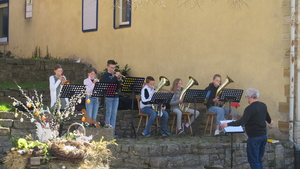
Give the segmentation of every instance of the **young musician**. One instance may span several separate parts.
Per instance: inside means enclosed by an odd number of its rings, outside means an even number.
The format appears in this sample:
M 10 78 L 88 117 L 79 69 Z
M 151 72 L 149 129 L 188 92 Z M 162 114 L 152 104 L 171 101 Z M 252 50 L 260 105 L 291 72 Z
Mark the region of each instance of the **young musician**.
M 115 71 L 117 64 L 114 60 L 108 60 L 107 63 L 107 72 L 104 72 L 103 76 L 103 80 L 104 82 L 117 83 L 118 85 L 117 89 L 116 90 L 116 95 L 115 93 L 114 97 L 107 97 L 105 98 L 106 110 L 106 125 L 111 128 L 115 128 L 116 124 L 117 108 L 118 110 L 119 100 L 119 95 L 118 95 L 120 84 L 119 80 L 120 81 L 122 77 L 122 74 L 119 72 L 115 72 Z
M 92 97 L 92 93 L 95 86 L 95 82 L 96 83 L 100 81 L 96 78 L 97 76 L 97 70 L 94 68 L 90 68 L 88 71 L 88 78 L 85 79 L 84 82 L 83 82 L 86 87 L 86 103 L 85 103 L 87 114 L 90 117 L 95 121 L 97 121 L 97 117 L 99 106 L 99 101 L 98 97 Z
M 67 81 L 66 77 L 63 74 L 63 69 L 61 65 L 60 64 L 56 64 L 54 68 L 54 75 L 51 75 L 49 78 L 49 86 L 50 88 L 51 104 L 50 106 L 52 109 L 57 102 L 58 97 L 60 93 L 63 83 Z M 60 98 L 59 104 L 60 102 L 61 106 L 60 108 L 63 109 L 65 108 L 67 103 L 68 103 L 68 98 Z
M 146 85 L 142 88 L 141 93 L 141 97 L 140 104 L 141 112 L 150 116 L 146 127 L 142 134 L 147 137 L 152 136 L 148 133 L 150 133 L 150 128 L 152 124 L 156 118 L 157 114 L 152 108 L 152 104 L 149 103 L 151 100 L 154 93 L 154 85 L 155 81 L 153 77 L 152 76 L 148 76 L 146 79 Z M 167 131 L 168 113 L 166 111 L 162 110 L 162 130 L 165 132 L 161 132 L 163 136 L 170 135 L 172 134 L 168 132 Z
M 183 88 L 182 81 L 182 80 L 178 78 L 174 80 L 173 83 L 171 90 L 172 94 L 173 92 L 174 94 L 170 102 L 171 107 L 171 111 L 176 114 L 177 114 L 177 123 L 178 133 L 179 135 L 183 133 L 184 129 L 184 126 L 187 127 L 192 124 L 187 124 L 189 123 L 184 124 L 184 122 L 181 126 L 182 112 L 178 107 L 180 103 L 183 103 L 183 100 L 179 100 L 179 98 L 181 94 Z M 192 114 L 193 114 L 191 118 L 191 123 L 199 116 L 200 113 L 197 109 L 196 111 L 196 115 L 194 115 L 194 109 L 189 109 L 186 111 Z
M 219 135 L 220 133 L 219 127 L 221 119 L 222 120 L 224 120 L 224 116 L 225 116 L 229 119 L 231 119 L 232 118 L 229 111 L 229 108 L 224 107 L 224 108 L 216 106 L 215 107 L 215 103 L 219 103 L 219 98 L 215 96 L 218 89 L 221 84 L 221 77 L 218 73 L 213 76 L 213 80 L 205 90 L 211 91 L 210 95 L 206 104 L 206 105 L 208 112 L 211 112 L 216 114 L 217 115 L 216 120 L 216 126 L 215 135 Z M 235 117 L 237 116 L 237 112 L 232 110 L 232 113 L 233 111 Z

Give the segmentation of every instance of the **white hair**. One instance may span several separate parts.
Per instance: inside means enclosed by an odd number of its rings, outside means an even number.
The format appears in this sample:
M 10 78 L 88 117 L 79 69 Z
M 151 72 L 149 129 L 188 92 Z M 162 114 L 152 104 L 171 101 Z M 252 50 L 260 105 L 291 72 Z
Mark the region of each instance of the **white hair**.
M 246 91 L 246 97 L 251 97 L 249 98 L 257 99 L 259 96 L 259 91 L 256 89 L 252 88 L 248 88 Z

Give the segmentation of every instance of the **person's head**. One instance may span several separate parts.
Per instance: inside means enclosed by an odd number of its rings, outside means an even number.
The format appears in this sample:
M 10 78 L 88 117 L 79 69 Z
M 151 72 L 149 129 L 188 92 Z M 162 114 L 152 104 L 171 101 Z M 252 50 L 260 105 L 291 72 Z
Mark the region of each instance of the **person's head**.
M 177 94 L 178 93 L 178 89 L 182 89 L 183 85 L 182 84 L 182 80 L 180 78 L 176 78 L 173 82 L 171 90 L 172 91 Z
M 63 70 L 61 65 L 60 64 L 56 64 L 58 65 L 55 65 L 54 70 L 55 75 L 57 76 L 61 76 L 63 74 Z
M 151 76 L 147 76 L 146 79 L 146 85 L 151 88 L 154 88 L 155 81 L 153 77 Z
M 96 69 L 92 67 L 93 68 L 89 68 L 88 72 L 88 76 L 93 79 L 95 79 L 97 74 L 97 70 Z
M 248 103 L 252 103 L 253 101 L 258 99 L 259 97 L 259 91 L 258 90 L 253 88 L 250 88 L 246 90 L 246 92 L 245 96 L 248 100 Z
M 215 87 L 216 87 L 220 86 L 221 82 L 221 75 L 217 74 L 216 73 L 213 77 L 213 83 Z
M 107 69 L 109 73 L 114 73 L 117 65 L 117 64 L 118 63 L 113 60 L 108 60 L 107 63 Z

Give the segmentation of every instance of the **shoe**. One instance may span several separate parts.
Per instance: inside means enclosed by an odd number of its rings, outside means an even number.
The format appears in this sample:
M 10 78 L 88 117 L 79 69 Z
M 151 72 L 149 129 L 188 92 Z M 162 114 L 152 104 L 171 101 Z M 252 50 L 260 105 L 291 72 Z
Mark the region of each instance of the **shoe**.
M 142 135 L 146 137 L 150 137 L 152 136 L 148 133 L 149 134 L 142 132 Z
M 170 136 L 172 134 L 166 131 L 162 133 L 162 136 Z
M 180 135 L 185 131 L 183 129 L 178 129 L 178 135 Z
M 185 127 L 188 128 L 190 126 L 189 123 L 185 123 Z
M 217 129 L 216 129 L 214 134 L 215 136 L 220 134 L 220 131 Z

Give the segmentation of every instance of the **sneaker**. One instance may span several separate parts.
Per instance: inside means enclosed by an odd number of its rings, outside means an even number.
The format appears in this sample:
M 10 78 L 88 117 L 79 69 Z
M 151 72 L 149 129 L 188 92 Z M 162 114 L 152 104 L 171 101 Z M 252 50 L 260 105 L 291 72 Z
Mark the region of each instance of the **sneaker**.
M 172 134 L 166 131 L 162 133 L 162 136 L 170 136 Z
M 183 129 L 178 129 L 178 135 L 180 135 L 185 131 Z
M 220 134 L 220 131 L 217 129 L 216 129 L 214 134 L 215 136 Z
M 146 137 L 151 137 L 151 136 L 148 132 L 148 134 L 144 132 L 142 132 L 142 135 Z

